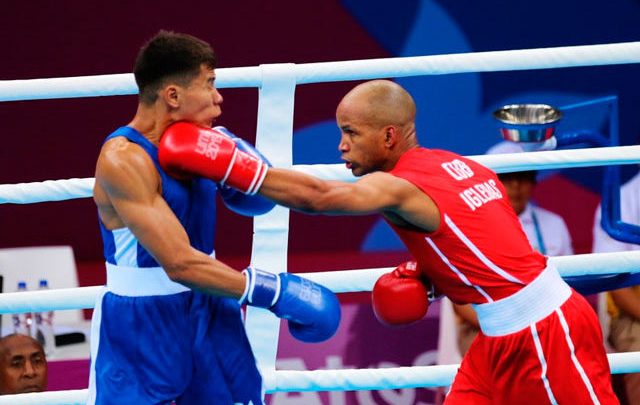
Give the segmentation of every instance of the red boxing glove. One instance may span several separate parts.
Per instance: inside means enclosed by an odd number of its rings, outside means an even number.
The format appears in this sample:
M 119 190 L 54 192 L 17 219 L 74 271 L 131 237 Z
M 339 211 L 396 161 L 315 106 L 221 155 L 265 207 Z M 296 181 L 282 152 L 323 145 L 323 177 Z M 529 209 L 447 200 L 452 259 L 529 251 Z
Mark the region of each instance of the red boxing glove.
M 255 194 L 260 187 L 267 173 L 268 165 L 258 157 L 242 151 L 238 149 L 235 142 L 228 136 L 219 130 L 201 127 L 187 122 L 176 122 L 168 127 L 161 137 L 158 156 L 160 164 L 169 174 L 184 179 L 185 172 L 209 178 L 221 184 L 235 188 L 246 194 Z
M 421 280 L 421 273 L 417 268 L 417 262 L 409 261 L 400 265 L 392 272 L 382 275 L 375 284 L 372 293 L 372 303 L 374 312 L 377 318 L 381 323 L 391 326 L 409 324 L 420 320 L 426 315 L 429 305 L 429 291 Z

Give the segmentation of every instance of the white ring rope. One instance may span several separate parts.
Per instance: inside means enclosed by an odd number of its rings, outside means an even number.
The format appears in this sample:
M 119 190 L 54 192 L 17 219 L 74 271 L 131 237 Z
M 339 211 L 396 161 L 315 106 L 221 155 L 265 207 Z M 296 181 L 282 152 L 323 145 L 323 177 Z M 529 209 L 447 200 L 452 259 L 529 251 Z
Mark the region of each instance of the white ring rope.
M 71 178 L 73 179 L 55 180 L 48 180 L 41 182 L 36 182 L 12 184 L 4 184 L 0 185 L 0 203 L 24 204 L 45 202 L 50 201 L 59 201 L 80 198 L 87 198 L 92 196 L 93 188 L 95 182 L 94 178 Z
M 266 386 L 266 393 L 281 392 L 366 390 L 377 389 L 393 389 L 448 386 L 453 380 L 459 365 L 436 365 L 431 366 L 396 367 L 390 368 L 299 371 L 295 370 L 278 370 L 265 377 L 265 382 L 272 381 L 271 385 Z M 86 403 L 88 390 L 77 390 L 9 395 L 0 397 L 0 405 L 78 405 Z M 640 371 L 640 352 L 607 354 L 612 374 L 620 374 Z
M 0 314 L 5 313 L 38 312 L 50 309 L 57 310 L 93 308 L 97 294 L 102 287 L 101 286 L 64 289 L 55 289 L 39 291 L 14 292 L 0 294 Z M 592 275 L 593 276 L 624 273 L 640 273 L 640 251 L 629 251 L 612 253 L 597 253 L 567 256 L 549 257 L 550 262 L 554 264 L 563 277 Z M 375 282 L 382 274 L 392 271 L 394 268 L 371 268 L 367 269 L 303 273 L 303 276 L 324 285 L 331 290 L 338 293 L 371 291 Z
M 538 170 L 640 163 L 640 146 L 626 146 L 548 151 L 493 155 L 477 155 L 469 157 L 499 173 L 509 171 Z M 81 179 L 51 180 L 39 182 L 0 185 L 0 204 L 6 203 L 23 204 L 91 197 L 94 183 L 94 178 L 85 178 Z M 314 165 L 294 165 L 293 169 L 325 179 L 346 181 L 350 182 L 357 180 L 343 164 L 318 164 Z
M 36 393 L 30 393 L 14 395 L 8 395 L 0 396 L 0 405 L 85 405 L 88 397 L 88 389 L 83 389 L 81 390 L 55 391 Z
M 640 163 L 640 144 L 631 146 L 623 146 L 577 149 L 516 153 L 487 155 L 466 156 L 484 165 L 499 173 L 514 171 L 558 169 Z M 316 164 L 314 165 L 295 165 L 293 168 L 302 172 L 326 179 L 350 182 L 357 180 L 343 164 Z M 0 204 L 3 196 L 0 192 Z
M 640 42 L 623 43 L 498 51 L 439 55 L 299 64 L 290 64 L 295 73 L 296 84 L 306 84 L 333 81 L 341 81 L 396 77 L 482 72 L 557 68 L 640 63 Z M 120 74 L 59 78 L 0 81 L 0 101 L 9 101 L 120 95 L 132 95 L 137 93 L 137 87 L 132 74 Z M 262 68 L 258 67 L 218 68 L 216 84 L 220 88 L 260 87 L 263 83 Z
M 275 375 L 275 386 L 267 386 L 267 393 L 285 391 L 332 391 L 411 388 L 447 386 L 451 384 L 459 366 L 460 365 L 449 365 L 421 366 L 370 369 L 328 370 L 299 371 L 295 370 L 276 370 Z M 640 352 L 621 353 L 607 354 L 612 374 L 619 374 L 640 371 Z

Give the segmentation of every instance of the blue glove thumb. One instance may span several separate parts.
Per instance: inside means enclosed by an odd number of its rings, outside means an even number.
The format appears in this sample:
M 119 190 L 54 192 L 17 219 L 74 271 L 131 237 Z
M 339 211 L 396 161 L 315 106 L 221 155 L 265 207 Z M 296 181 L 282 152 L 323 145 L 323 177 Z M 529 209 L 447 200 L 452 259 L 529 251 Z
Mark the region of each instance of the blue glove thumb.
M 339 325 L 341 316 L 340 305 L 336 295 L 324 286 L 293 274 L 279 273 L 281 284 L 281 293 L 279 299 L 271 310 L 276 316 L 288 320 L 289 331 L 296 339 L 306 342 L 320 342 L 328 339 L 334 335 Z
M 251 195 L 247 195 L 233 188 L 223 185 L 218 185 L 218 192 L 221 197 L 223 202 L 229 209 L 238 214 L 251 217 L 265 214 L 270 211 L 275 207 L 275 203 L 262 196 L 257 194 Z
M 225 186 L 219 186 L 218 191 L 224 203 L 229 209 L 238 214 L 250 217 L 265 214 L 275 207 L 275 203 L 257 194 L 251 195 L 247 195 L 233 188 Z M 259 158 L 266 163 L 270 168 L 271 165 L 267 158 L 263 155 L 249 143 L 235 135 L 226 128 L 218 125 L 215 129 L 225 134 L 235 142 L 239 150 L 250 154 Z
M 325 341 L 334 335 L 340 323 L 341 313 L 340 305 L 336 295 L 325 287 L 312 281 L 293 274 L 286 273 L 274 274 L 249 267 L 244 272 L 247 279 L 247 287 L 239 302 L 270 309 L 277 317 L 288 320 L 289 332 L 298 340 L 312 343 Z

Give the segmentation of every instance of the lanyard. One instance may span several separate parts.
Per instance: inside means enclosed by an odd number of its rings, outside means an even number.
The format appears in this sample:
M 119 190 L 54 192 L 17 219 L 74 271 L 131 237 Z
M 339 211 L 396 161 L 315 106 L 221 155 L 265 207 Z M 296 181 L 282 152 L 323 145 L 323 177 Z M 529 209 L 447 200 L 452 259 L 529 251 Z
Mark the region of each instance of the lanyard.
M 537 217 L 533 206 L 531 206 L 531 214 L 534 226 L 537 241 L 540 253 L 544 255 L 546 255 L 546 249 Z

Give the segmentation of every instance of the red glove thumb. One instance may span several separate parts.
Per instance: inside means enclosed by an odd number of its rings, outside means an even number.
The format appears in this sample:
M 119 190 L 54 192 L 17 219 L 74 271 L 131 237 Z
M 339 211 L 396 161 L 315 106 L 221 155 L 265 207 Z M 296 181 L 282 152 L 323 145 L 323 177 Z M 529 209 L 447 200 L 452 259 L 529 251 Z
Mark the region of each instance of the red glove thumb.
M 374 312 L 378 320 L 382 323 L 388 325 L 400 325 L 409 324 L 421 320 L 426 314 L 429 306 L 428 291 L 419 278 L 420 274 L 414 266 L 405 263 L 397 267 L 393 272 L 382 275 L 375 284 L 372 293 L 372 303 Z

